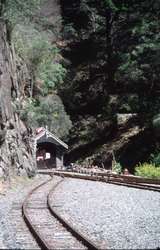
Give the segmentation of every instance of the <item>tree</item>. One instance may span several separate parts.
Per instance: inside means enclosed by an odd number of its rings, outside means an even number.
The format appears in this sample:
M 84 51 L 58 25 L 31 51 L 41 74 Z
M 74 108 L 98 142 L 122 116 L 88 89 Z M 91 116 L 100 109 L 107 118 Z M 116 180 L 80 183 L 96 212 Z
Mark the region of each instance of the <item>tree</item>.
M 30 102 L 27 102 L 25 107 L 21 110 L 21 118 L 26 121 L 26 123 L 32 127 L 33 128 L 41 127 L 41 126 L 45 127 L 47 125 L 50 131 L 54 133 L 58 136 L 62 138 L 64 138 L 67 136 L 72 125 L 71 121 L 69 117 L 66 113 L 63 104 L 59 96 L 55 95 L 49 95 L 46 97 L 41 97 L 39 103 L 38 103 L 31 99 Z
M 18 22 L 30 19 L 31 20 L 36 11 L 40 8 L 40 4 L 41 0 L 27 0 L 23 1 L 17 0 L 1 0 L 0 3 L 1 17 L 2 15 L 3 19 L 10 23 L 13 26 Z
M 28 21 L 33 19 L 34 14 L 35 16 L 35 11 L 39 9 L 41 0 L 27 0 L 23 1 L 19 0 L 0 0 L 0 16 L 6 24 L 7 30 L 8 41 L 11 42 L 11 38 L 13 29 L 17 23 L 23 22 L 23 23 L 27 22 L 28 24 Z

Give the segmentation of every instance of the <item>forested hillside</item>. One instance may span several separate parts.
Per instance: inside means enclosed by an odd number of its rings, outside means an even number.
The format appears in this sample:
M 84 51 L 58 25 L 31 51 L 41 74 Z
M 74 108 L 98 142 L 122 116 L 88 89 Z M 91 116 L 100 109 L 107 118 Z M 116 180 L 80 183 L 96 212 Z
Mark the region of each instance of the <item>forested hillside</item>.
M 69 0 L 27 0 L 23 1 L 15 0 L 0 0 L 0 40 L 0 95 L 1 121 L 0 140 L 1 172 L 5 172 L 7 168 L 16 168 L 19 173 L 29 158 L 32 166 L 29 172 L 34 172 L 35 161 L 32 142 L 35 128 L 48 126 L 49 130 L 54 133 L 69 144 L 69 151 L 65 156 L 66 163 L 75 162 L 87 163 L 110 168 L 113 156 L 119 165 L 129 169 L 133 174 L 136 164 L 151 161 L 156 164 L 156 168 L 160 163 L 159 145 L 160 119 L 160 2 L 144 0 Z M 10 156 L 9 160 L 4 157 L 6 149 Z M 20 148 L 18 154 L 14 153 L 16 146 Z M 24 162 L 25 149 L 28 152 Z M 22 152 L 20 144 L 24 144 Z M 29 168 L 28 164 L 25 169 Z
M 109 164 L 111 156 L 110 152 L 113 150 L 117 160 L 124 166 L 129 167 L 133 167 L 136 163 L 147 160 L 152 152 L 158 147 L 158 139 L 152 125 L 155 118 L 158 127 L 158 116 L 160 108 L 160 67 L 160 35 L 159 31 L 160 23 L 159 19 L 160 11 L 160 1 L 119 1 L 106 0 L 100 1 L 96 0 L 90 1 L 85 0 L 68 2 L 62 0 L 61 2 L 63 21 L 64 19 L 63 36 L 65 45 L 62 49 L 63 55 L 66 60 L 67 75 L 63 85 L 59 89 L 60 94 L 73 123 L 73 127 L 70 137 L 70 141 L 72 148 L 68 158 L 73 160 L 90 156 L 95 159 L 94 163 L 100 163 Z

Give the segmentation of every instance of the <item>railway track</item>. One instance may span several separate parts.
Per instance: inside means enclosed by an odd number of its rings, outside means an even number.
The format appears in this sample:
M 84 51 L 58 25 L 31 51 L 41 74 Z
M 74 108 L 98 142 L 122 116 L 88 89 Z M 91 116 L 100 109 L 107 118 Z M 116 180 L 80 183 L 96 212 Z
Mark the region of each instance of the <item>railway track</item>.
M 51 204 L 51 195 L 55 190 L 58 185 L 65 179 L 61 178 L 58 182 L 55 183 L 54 179 L 51 178 L 50 180 L 43 183 L 38 186 L 31 191 L 26 198 L 22 206 L 22 211 L 23 217 L 27 225 L 37 242 L 41 249 L 99 249 L 96 245 L 79 232 L 71 225 L 60 216 L 56 211 L 56 205 Z
M 69 171 L 46 170 L 42 171 L 37 171 L 40 173 L 52 174 L 60 176 L 75 178 L 90 180 L 95 181 L 100 181 L 108 183 L 117 185 L 121 185 L 134 188 L 142 189 L 150 191 L 153 191 L 160 192 L 160 180 L 153 180 L 145 178 L 138 177 L 132 176 L 128 176 L 113 174 L 108 174 L 101 172 L 83 171 L 72 171 L 74 172 Z

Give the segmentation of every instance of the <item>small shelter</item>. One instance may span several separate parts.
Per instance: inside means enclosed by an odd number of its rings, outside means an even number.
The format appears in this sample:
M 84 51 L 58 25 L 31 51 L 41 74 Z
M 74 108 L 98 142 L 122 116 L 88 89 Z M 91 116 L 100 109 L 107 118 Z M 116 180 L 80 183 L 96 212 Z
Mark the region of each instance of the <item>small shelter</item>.
M 49 129 L 45 128 L 41 127 L 41 128 L 36 129 L 36 135 L 35 139 L 36 153 L 37 164 L 38 168 L 59 168 L 63 167 L 63 159 L 64 153 L 67 151 L 68 147 L 69 146 L 52 133 L 47 130 Z

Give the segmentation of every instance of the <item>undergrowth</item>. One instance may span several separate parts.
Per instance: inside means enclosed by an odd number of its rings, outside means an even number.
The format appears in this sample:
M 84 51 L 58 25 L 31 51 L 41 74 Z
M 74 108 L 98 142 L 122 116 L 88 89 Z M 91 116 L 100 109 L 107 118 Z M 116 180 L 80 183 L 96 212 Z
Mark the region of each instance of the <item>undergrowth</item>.
M 149 178 L 160 179 L 160 167 L 155 167 L 157 166 L 153 163 L 148 163 L 144 162 L 146 163 L 139 163 L 139 165 L 136 165 L 135 172 L 136 175 Z

